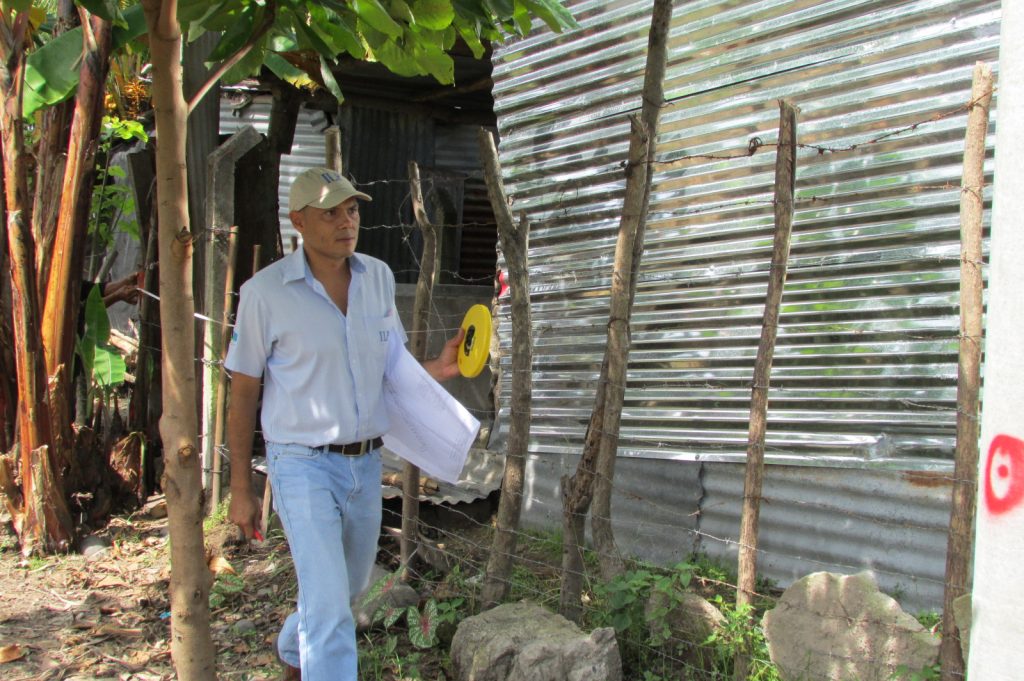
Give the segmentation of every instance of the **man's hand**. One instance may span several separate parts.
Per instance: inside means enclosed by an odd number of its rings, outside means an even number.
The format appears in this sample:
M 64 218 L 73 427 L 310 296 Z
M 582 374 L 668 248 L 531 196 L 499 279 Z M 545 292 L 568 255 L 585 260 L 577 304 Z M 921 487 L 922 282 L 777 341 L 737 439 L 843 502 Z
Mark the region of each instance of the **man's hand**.
M 261 519 L 261 503 L 252 490 L 246 491 L 232 491 L 228 512 L 228 519 L 242 530 L 246 539 L 251 541 L 258 531 L 262 534 Z
M 438 382 L 443 382 L 460 375 L 457 358 L 460 344 L 465 335 L 465 330 L 460 328 L 455 336 L 448 340 L 439 355 L 434 359 L 423 362 L 424 369 Z
M 105 305 L 109 306 L 117 302 L 125 302 L 131 304 L 137 304 L 139 295 L 138 289 L 141 279 L 141 272 L 136 272 L 126 276 L 121 279 L 109 282 L 103 285 L 101 291 Z

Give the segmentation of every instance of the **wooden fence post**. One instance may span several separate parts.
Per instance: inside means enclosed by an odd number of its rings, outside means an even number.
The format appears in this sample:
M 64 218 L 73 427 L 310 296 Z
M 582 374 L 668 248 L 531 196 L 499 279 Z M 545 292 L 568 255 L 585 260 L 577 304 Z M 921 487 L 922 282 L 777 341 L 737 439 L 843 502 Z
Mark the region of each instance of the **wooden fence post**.
M 431 308 L 432 290 L 436 275 L 437 245 L 436 227 L 430 222 L 425 210 L 419 168 L 415 161 L 410 161 L 408 165 L 412 204 L 415 221 L 423 236 L 423 248 L 414 302 L 412 327 L 410 331 L 410 353 L 420 362 L 426 359 L 429 314 Z M 404 580 L 408 580 L 411 560 L 419 542 L 419 511 L 420 469 L 407 461 L 403 466 L 402 477 L 402 532 L 400 544 L 401 575 Z
M 602 578 L 609 579 L 624 569 L 611 529 L 610 508 L 611 487 L 618 447 L 618 433 L 624 396 L 630 339 L 629 325 L 649 203 L 658 123 L 664 100 L 664 79 L 673 6 L 671 0 L 654 0 L 648 41 L 641 114 L 630 116 L 630 132 L 626 171 L 626 185 L 610 289 L 608 344 L 603 360 L 594 403 L 581 455 L 574 474 L 561 477 L 561 490 L 563 521 L 563 552 L 559 613 L 575 622 L 580 619 L 583 576 L 584 519 L 593 502 L 591 517 L 595 546 L 601 559 Z
M 982 258 L 982 227 L 985 153 L 993 80 L 991 68 L 980 61 L 974 68 L 971 101 L 967 123 L 960 205 L 961 229 L 960 344 L 959 351 L 957 394 L 957 434 L 945 576 L 942 629 L 943 633 L 939 657 L 942 681 L 958 681 L 963 679 L 965 664 L 960 643 L 960 634 L 953 616 L 953 602 L 968 591 L 967 584 L 972 556 L 979 452 L 979 405 L 983 299 Z
M 495 605 L 507 596 L 521 515 L 525 460 L 528 450 L 531 420 L 532 380 L 532 348 L 528 261 L 529 224 L 524 213 L 517 228 L 514 222 L 502 181 L 501 169 L 492 133 L 480 128 L 478 138 L 490 203 L 495 213 L 499 236 L 508 269 L 511 300 L 512 334 L 511 422 L 506 450 L 506 459 L 494 538 L 480 598 L 484 608 Z
M 774 209 L 775 213 L 775 230 L 772 258 L 762 327 L 752 385 L 746 465 L 739 545 L 737 608 L 752 605 L 756 580 L 758 529 L 764 469 L 764 449 L 769 380 L 776 340 L 780 308 L 787 270 L 794 206 L 796 154 L 796 109 L 786 101 L 780 100 L 780 123 L 776 162 Z M 739 654 L 735 661 L 735 680 L 743 681 L 747 676 L 748 658 Z
M 221 500 L 222 457 L 225 435 L 225 417 L 227 398 L 228 372 L 221 365 L 218 375 L 218 383 L 215 408 L 212 459 L 211 508 L 216 509 Z M 229 322 L 232 309 L 232 300 L 237 256 L 238 230 L 233 226 L 229 231 L 223 299 L 221 333 L 222 360 L 226 357 L 231 337 L 232 327 Z

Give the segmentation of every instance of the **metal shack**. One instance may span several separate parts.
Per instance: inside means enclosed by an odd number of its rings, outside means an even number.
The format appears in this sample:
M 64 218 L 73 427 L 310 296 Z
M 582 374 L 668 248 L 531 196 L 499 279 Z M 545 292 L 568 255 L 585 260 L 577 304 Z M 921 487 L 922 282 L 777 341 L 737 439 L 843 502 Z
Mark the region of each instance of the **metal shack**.
M 690 0 L 675 7 L 646 243 L 633 316 L 633 339 L 612 510 L 620 549 L 667 564 L 697 551 L 731 562 L 736 557 L 751 383 L 771 256 L 773 169 L 780 97 L 799 106 L 796 216 L 769 397 L 766 481 L 761 516 L 759 573 L 784 585 L 813 570 L 874 571 L 882 587 L 912 609 L 941 607 L 955 435 L 959 272 L 959 193 L 965 120 L 974 62 L 997 60 L 1000 6 L 996 0 Z M 532 221 L 529 252 L 535 352 L 532 432 L 523 523 L 554 529 L 561 525 L 560 476 L 575 471 L 605 345 L 610 274 L 623 190 L 629 113 L 639 110 L 651 1 L 568 2 L 582 28 L 560 35 L 543 30 L 495 50 L 493 80 L 501 159 L 514 210 L 526 210 Z M 499 300 L 501 347 L 509 349 L 508 295 Z M 507 429 L 509 395 L 503 394 L 496 435 Z

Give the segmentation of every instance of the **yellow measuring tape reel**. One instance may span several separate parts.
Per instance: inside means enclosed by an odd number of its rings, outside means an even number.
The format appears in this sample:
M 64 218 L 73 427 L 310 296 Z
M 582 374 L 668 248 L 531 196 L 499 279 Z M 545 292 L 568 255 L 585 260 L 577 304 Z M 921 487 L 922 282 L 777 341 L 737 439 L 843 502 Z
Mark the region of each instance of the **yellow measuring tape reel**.
M 483 305 L 478 304 L 471 307 L 467 312 L 460 327 L 465 330 L 465 336 L 459 346 L 458 355 L 458 366 L 461 374 L 469 379 L 478 376 L 486 365 L 489 354 L 492 328 L 492 320 L 488 308 Z

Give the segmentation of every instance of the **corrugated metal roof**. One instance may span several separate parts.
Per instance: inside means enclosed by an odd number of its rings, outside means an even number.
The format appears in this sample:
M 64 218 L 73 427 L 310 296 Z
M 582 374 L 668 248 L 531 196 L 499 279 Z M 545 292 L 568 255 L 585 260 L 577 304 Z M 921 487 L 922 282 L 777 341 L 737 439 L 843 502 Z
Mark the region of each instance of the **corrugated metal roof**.
M 955 427 L 960 156 L 966 111 L 949 115 L 969 99 L 971 69 L 976 59 L 996 60 L 999 7 L 993 0 L 899 2 L 860 0 L 733 3 L 706 0 L 677 7 L 671 33 L 671 47 L 648 230 L 633 319 L 633 343 L 620 446 L 641 456 L 736 461 L 745 453 L 750 386 L 770 260 L 773 225 L 771 198 L 779 97 L 801 106 L 797 141 L 805 145 L 855 149 L 833 153 L 806 146 L 798 152 L 797 197 L 790 262 L 773 369 L 767 440 L 768 459 L 855 465 L 939 466 L 951 457 Z M 497 51 L 494 78 L 505 179 L 517 209 L 527 209 L 533 222 L 530 249 L 535 345 L 533 451 L 562 452 L 578 449 L 605 343 L 610 272 L 624 181 L 621 165 L 628 142 L 626 113 L 638 109 L 650 2 L 579 3 L 571 7 L 584 28 L 562 36 L 543 32 Z M 748 157 L 746 150 L 754 137 L 767 145 Z M 502 316 L 502 337 L 508 339 L 507 305 Z

